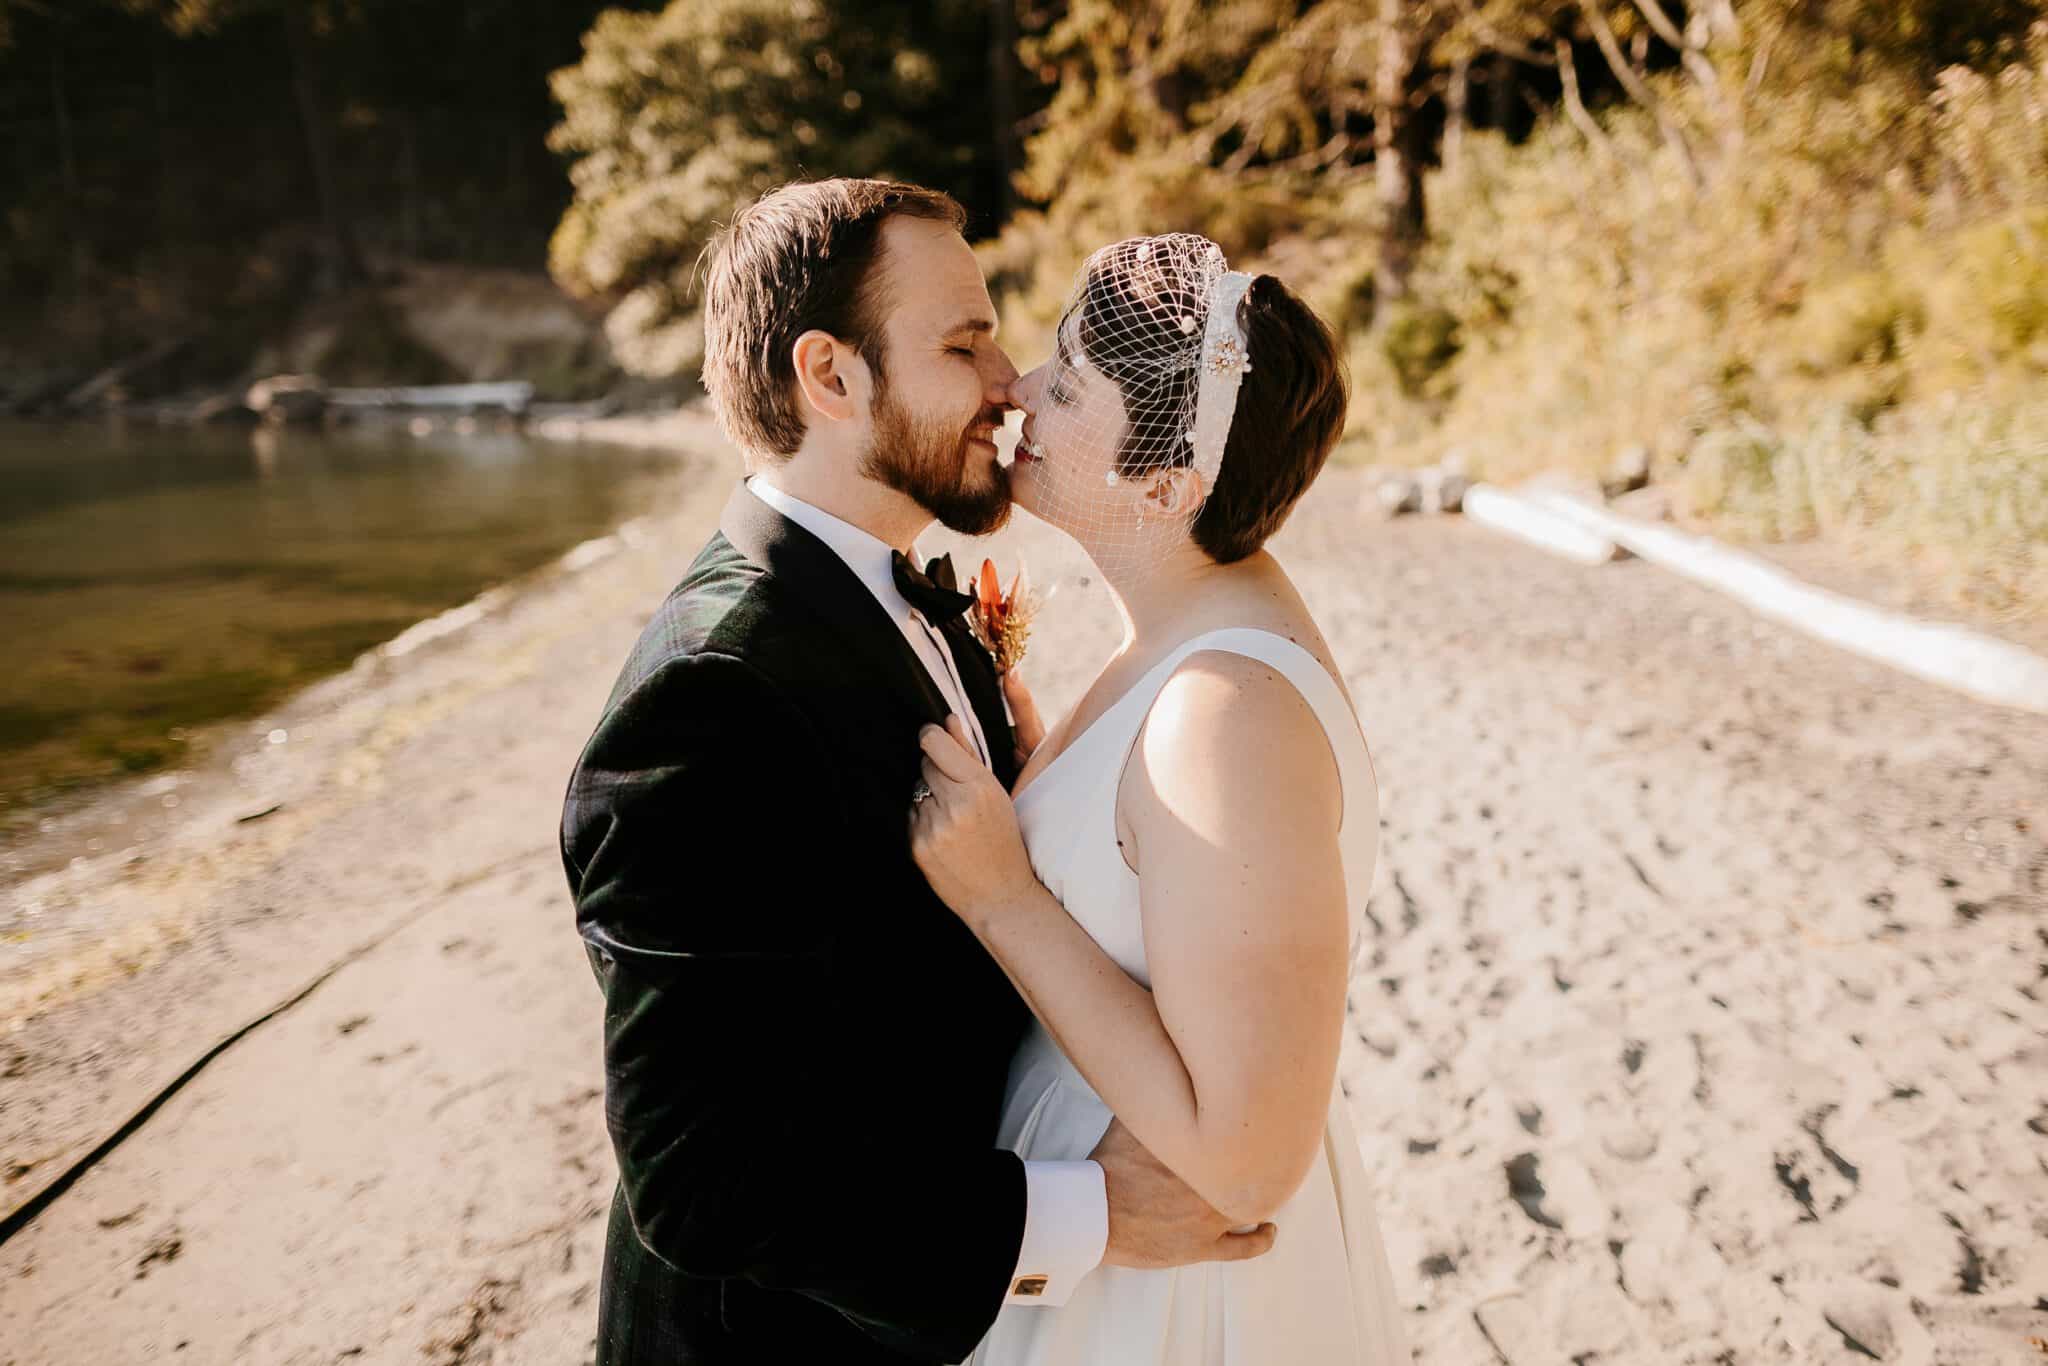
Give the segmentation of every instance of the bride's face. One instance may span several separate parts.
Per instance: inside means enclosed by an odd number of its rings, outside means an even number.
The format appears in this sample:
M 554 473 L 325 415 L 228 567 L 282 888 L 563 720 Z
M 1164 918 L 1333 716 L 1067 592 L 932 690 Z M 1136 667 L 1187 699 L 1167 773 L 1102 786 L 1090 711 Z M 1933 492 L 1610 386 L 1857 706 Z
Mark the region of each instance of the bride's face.
M 1135 481 L 1117 475 L 1117 457 L 1128 419 L 1117 383 L 1090 364 L 1074 343 L 1073 317 L 1062 321 L 1060 342 L 1052 358 L 1021 377 L 1012 385 L 1013 400 L 1026 414 L 1009 479 L 1013 503 L 1075 538 L 1092 551 L 1109 536 L 1135 529 L 1143 492 Z

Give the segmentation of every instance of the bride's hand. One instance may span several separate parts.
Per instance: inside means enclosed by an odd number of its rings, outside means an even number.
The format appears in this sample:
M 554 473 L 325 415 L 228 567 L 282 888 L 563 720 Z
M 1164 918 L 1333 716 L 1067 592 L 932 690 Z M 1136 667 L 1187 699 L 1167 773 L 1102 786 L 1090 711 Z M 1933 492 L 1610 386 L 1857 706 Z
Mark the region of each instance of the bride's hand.
M 1007 791 L 976 754 L 960 717 L 949 714 L 944 729 L 927 724 L 919 734 L 925 758 L 921 772 L 933 795 L 912 805 L 910 815 L 911 852 L 936 894 L 977 932 L 995 910 L 1038 886 Z
M 1013 721 L 1013 732 L 1017 750 L 1017 762 L 1020 769 L 1046 738 L 1046 728 L 1041 719 L 1033 697 L 1021 676 L 1020 668 L 1014 667 L 1001 676 L 1002 689 L 1009 705 Z

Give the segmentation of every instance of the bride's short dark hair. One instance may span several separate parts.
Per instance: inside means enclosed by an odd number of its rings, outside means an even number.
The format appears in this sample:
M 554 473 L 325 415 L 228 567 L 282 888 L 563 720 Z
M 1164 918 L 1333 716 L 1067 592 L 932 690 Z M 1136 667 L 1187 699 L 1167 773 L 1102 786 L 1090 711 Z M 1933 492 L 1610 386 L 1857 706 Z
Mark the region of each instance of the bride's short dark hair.
M 1327 325 L 1276 277 L 1261 273 L 1244 292 L 1238 315 L 1251 368 L 1241 382 L 1229 436 L 1213 490 L 1191 528 L 1192 539 L 1214 561 L 1227 564 L 1254 554 L 1276 532 L 1320 472 L 1343 430 L 1349 405 L 1349 380 L 1337 342 Z M 1155 442 L 1146 436 L 1158 413 L 1192 410 L 1181 390 L 1198 385 L 1198 369 L 1163 377 L 1140 361 L 1121 362 L 1117 355 L 1141 357 L 1180 345 L 1166 311 L 1131 307 L 1122 281 L 1106 272 L 1083 283 L 1079 336 L 1084 354 L 1118 384 L 1127 413 L 1125 449 L 1119 452 L 1119 473 L 1135 478 L 1160 467 Z M 1090 346 L 1096 336 L 1118 338 L 1117 345 Z M 1190 464 L 1192 456 L 1182 449 L 1171 463 Z M 1139 336 L 1147 327 L 1159 330 L 1157 338 Z
M 1256 552 L 1276 533 L 1323 468 L 1343 432 L 1349 407 L 1349 379 L 1338 343 L 1327 323 L 1275 276 L 1261 274 L 1247 290 L 1238 312 L 1252 369 L 1242 380 L 1228 439 L 1215 484 L 1192 529 L 1193 540 L 1215 561 L 1227 564 Z

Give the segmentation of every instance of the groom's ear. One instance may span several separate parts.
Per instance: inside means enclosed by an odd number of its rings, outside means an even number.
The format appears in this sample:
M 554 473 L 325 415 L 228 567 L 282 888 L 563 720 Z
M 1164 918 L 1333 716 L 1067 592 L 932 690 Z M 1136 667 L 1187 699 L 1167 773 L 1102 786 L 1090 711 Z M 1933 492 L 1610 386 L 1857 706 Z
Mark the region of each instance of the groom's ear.
M 814 329 L 802 333 L 793 344 L 792 359 L 796 379 L 806 405 L 828 421 L 850 421 L 859 415 L 868 388 L 865 365 L 854 350 L 824 331 Z

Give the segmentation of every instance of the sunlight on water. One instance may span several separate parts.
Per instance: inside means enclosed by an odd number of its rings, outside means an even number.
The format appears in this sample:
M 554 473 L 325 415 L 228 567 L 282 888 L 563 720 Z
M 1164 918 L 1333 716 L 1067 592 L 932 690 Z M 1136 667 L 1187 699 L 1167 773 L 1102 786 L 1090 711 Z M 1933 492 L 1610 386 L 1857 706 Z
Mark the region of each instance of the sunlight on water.
M 0 424 L 0 633 L 8 666 L 0 674 L 0 827 L 20 821 L 34 802 L 64 790 L 176 761 L 196 726 L 256 711 L 426 617 L 467 600 L 489 585 L 537 567 L 649 506 L 677 465 L 673 455 L 535 440 L 514 433 L 418 436 L 383 428 L 325 433 Z

